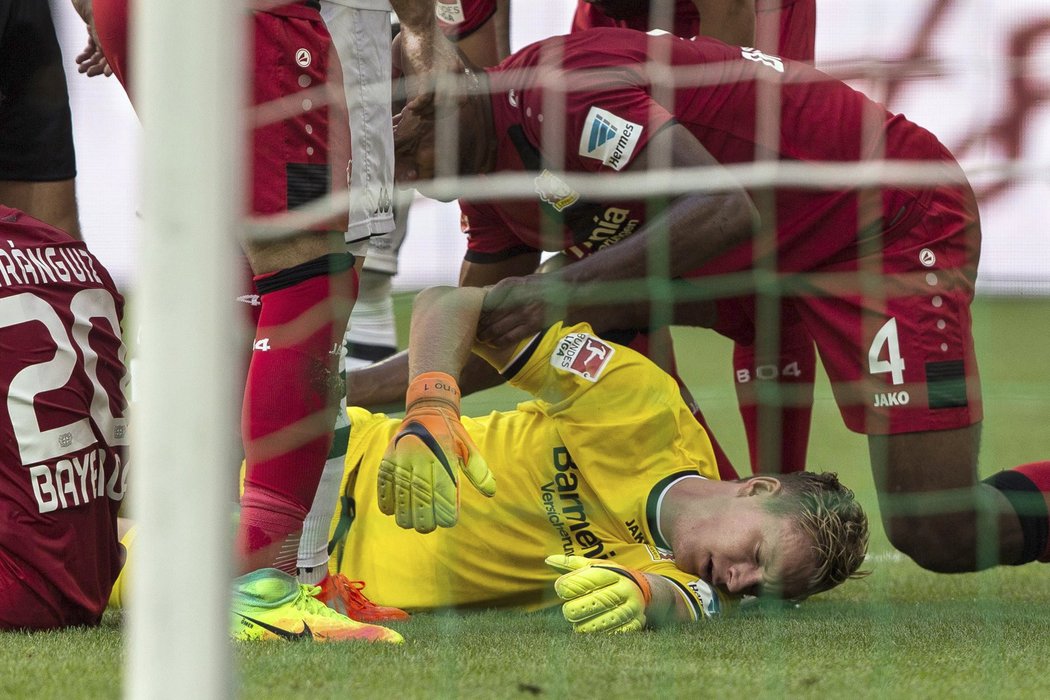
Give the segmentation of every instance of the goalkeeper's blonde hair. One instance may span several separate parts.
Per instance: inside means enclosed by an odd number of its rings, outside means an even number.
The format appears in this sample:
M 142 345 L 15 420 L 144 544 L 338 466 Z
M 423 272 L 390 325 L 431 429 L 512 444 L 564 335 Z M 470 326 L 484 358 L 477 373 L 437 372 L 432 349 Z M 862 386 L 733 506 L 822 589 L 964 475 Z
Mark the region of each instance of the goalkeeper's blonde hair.
M 778 497 L 767 500 L 769 510 L 792 520 L 810 541 L 816 560 L 816 569 L 807 582 L 807 596 L 828 590 L 851 578 L 860 578 L 870 573 L 859 569 L 866 555 L 869 533 L 867 517 L 850 489 L 842 485 L 835 473 L 798 472 L 778 476 L 783 488 Z

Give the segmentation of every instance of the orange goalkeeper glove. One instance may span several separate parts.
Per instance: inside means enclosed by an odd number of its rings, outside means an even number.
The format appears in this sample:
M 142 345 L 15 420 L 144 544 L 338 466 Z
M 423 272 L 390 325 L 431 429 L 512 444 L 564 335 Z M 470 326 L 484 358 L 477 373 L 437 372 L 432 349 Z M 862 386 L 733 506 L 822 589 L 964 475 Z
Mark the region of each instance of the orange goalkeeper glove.
M 394 515 L 399 526 L 406 529 L 413 528 L 422 533 L 431 532 L 437 527 L 450 527 L 456 524 L 459 510 L 458 472 L 462 470 L 477 490 L 489 498 L 495 494 L 495 480 L 487 464 L 460 421 L 460 392 L 456 381 L 449 375 L 437 372 L 420 374 L 411 383 L 407 392 L 405 418 L 381 461 L 378 478 L 378 497 L 380 510 L 386 515 Z
M 630 632 L 644 629 L 646 622 L 646 609 L 652 597 L 651 586 L 644 573 L 604 561 L 569 555 L 552 555 L 545 558 L 545 563 L 564 574 L 555 581 L 555 591 L 565 602 L 562 607 L 563 615 L 577 633 L 612 632 Z

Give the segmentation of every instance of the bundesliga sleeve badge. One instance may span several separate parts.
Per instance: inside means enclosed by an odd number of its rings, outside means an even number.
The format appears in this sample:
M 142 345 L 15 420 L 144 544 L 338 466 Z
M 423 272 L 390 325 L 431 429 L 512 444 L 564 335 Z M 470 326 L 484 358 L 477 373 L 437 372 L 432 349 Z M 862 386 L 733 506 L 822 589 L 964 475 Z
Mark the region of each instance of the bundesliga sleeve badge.
M 643 130 L 643 126 L 619 117 L 606 110 L 592 106 L 585 120 L 579 146 L 579 155 L 600 161 L 605 165 L 619 171 L 629 162 L 639 141 Z
M 585 333 L 570 333 L 562 338 L 550 359 L 551 366 L 576 374 L 589 381 L 596 382 L 614 353 L 614 348 L 596 337 Z

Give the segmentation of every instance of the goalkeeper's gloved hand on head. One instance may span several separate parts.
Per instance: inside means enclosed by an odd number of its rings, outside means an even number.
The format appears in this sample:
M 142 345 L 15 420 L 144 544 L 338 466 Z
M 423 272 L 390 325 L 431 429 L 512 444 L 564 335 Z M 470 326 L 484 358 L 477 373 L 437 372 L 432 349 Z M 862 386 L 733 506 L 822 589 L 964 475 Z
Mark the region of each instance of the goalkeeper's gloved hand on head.
M 485 461 L 460 421 L 460 392 L 456 381 L 449 375 L 437 372 L 420 374 L 410 384 L 406 398 L 406 412 L 400 428 L 388 447 L 380 465 L 378 480 L 378 495 L 380 510 L 387 515 L 394 515 L 400 527 L 426 533 L 438 527 L 450 527 L 456 524 L 459 508 L 458 473 L 462 470 L 476 489 L 488 498 L 495 494 L 495 480 Z
M 578 556 L 552 555 L 544 560 L 550 566 L 565 573 L 555 581 L 555 591 L 565 602 L 562 607 L 563 615 L 573 626 L 575 632 L 582 633 L 605 632 L 630 632 L 644 629 L 646 622 L 646 608 L 652 597 L 650 585 L 644 573 L 603 561 Z

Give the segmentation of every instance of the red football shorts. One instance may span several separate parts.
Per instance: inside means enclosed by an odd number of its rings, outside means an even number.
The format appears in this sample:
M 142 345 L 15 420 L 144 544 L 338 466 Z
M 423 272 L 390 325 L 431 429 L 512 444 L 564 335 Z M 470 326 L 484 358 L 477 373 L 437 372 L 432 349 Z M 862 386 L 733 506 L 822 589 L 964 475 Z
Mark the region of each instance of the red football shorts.
M 253 47 L 254 65 L 252 100 L 253 109 L 251 211 L 256 215 L 272 215 L 307 205 L 335 191 L 345 191 L 348 187 L 347 170 L 350 148 L 349 124 L 340 68 L 329 33 L 318 12 L 302 8 L 302 14 L 255 12 L 254 17 Z M 344 213 L 310 228 L 318 230 L 346 231 L 348 218 Z
M 901 214 L 881 234 L 868 240 L 871 250 L 835 257 L 833 262 L 813 266 L 800 275 L 807 293 L 784 298 L 779 326 L 784 329 L 801 320 L 813 338 L 833 386 L 834 395 L 848 429 L 865 434 L 889 434 L 961 428 L 982 420 L 982 408 L 970 313 L 980 247 L 980 232 L 976 201 L 969 187 L 943 186 L 912 197 L 901 195 L 891 197 Z M 713 330 L 746 345 L 761 343 L 754 298 L 726 298 L 718 301 L 719 319 Z M 945 168 L 956 168 L 945 150 Z M 823 251 L 816 239 L 815 251 Z
M 317 10 L 293 3 L 271 10 L 252 13 L 252 119 L 250 212 L 258 216 L 278 214 L 305 205 L 348 187 L 347 171 L 350 149 L 349 127 L 340 66 L 330 36 Z M 130 87 L 128 44 L 128 0 L 95 0 L 94 8 L 101 44 L 111 66 L 126 89 Z M 345 213 L 310 227 L 316 230 L 346 231 L 347 225 Z
M 918 200 L 902 220 L 882 233 L 883 248 L 844 264 L 823 265 L 811 281 L 817 295 L 796 298 L 795 306 L 815 341 L 846 425 L 853 431 L 870 434 L 889 434 L 961 428 L 982 420 L 982 407 L 970 316 L 981 239 L 976 203 L 969 186 L 935 188 L 930 197 Z

